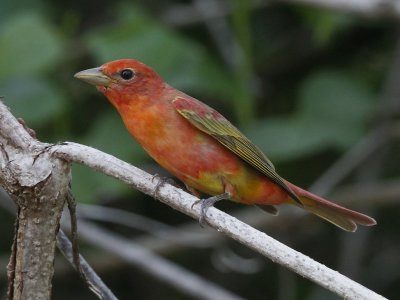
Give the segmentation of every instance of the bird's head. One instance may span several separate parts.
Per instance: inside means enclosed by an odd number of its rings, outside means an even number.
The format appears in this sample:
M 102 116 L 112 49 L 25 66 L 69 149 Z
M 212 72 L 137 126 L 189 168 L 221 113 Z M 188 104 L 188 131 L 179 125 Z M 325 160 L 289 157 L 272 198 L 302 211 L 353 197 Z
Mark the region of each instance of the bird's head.
M 96 86 L 97 88 L 111 100 L 116 99 L 122 100 L 122 98 L 136 96 L 134 97 L 146 96 L 160 90 L 164 83 L 157 73 L 145 64 L 133 59 L 122 59 L 120 60 L 112 61 L 104 64 L 100 67 L 84 70 L 75 74 L 74 77 Z

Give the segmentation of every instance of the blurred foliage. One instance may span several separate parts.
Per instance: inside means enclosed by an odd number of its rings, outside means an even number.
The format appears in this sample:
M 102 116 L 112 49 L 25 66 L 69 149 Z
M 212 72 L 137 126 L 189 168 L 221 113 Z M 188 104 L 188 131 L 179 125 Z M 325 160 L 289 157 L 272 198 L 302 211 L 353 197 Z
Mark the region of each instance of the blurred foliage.
M 375 98 L 371 90 L 343 71 L 322 70 L 324 71 L 317 71 L 303 81 L 299 93 L 298 109 L 290 116 L 276 117 L 257 121 L 248 129 L 248 133 L 266 153 L 276 160 L 282 160 L 299 158 L 329 148 L 336 148 L 343 151 L 358 141 L 364 134 L 373 111 Z
M 344 14 L 340 14 L 333 12 L 321 10 L 316 12 L 315 10 L 299 10 L 299 13 L 302 17 L 305 23 L 310 29 L 312 31 L 313 37 L 316 43 L 322 46 L 329 43 L 333 38 L 335 33 L 348 29 L 351 25 L 355 25 L 354 19 L 348 15 Z
M 73 79 L 73 73 L 119 58 L 136 58 L 151 66 L 170 84 L 200 99 L 218 110 L 239 127 L 273 160 L 277 167 L 284 166 L 282 175 L 294 180 L 310 183 L 341 154 L 362 138 L 373 124 L 397 31 L 390 21 L 373 21 L 351 15 L 299 6 L 281 5 L 254 6 L 255 1 L 232 1 L 232 13 L 218 20 L 227 25 L 222 27 L 212 20 L 183 24 L 166 21 L 169 10 L 193 3 L 189 1 L 97 1 L 96 5 L 74 1 L 24 1 L 1 0 L 0 5 L 0 94 L 16 116 L 21 117 L 37 132 L 40 140 L 47 142 L 70 140 L 93 146 L 140 167 L 152 165 L 153 171 L 157 169 L 144 151 L 127 133 L 117 113 L 93 87 Z M 74 166 L 72 186 L 77 199 L 82 202 L 116 201 L 123 207 L 132 205 L 133 191 L 117 181 L 82 166 Z M 152 211 L 152 206 L 137 192 L 134 203 L 141 203 L 143 211 Z M 173 223 L 176 217 L 168 210 L 161 214 L 167 222 Z M 229 47 L 231 55 L 227 62 L 220 48 L 221 44 Z M 266 298 L 254 295 L 238 283 L 237 289 L 256 299 Z M 299 172 L 296 166 L 309 166 L 306 171 Z M 264 276 L 257 279 L 263 289 Z M 217 31 L 225 26 L 229 32 Z M 270 293 L 274 293 L 275 288 L 268 287 Z
M 128 58 L 133 57 L 155 68 L 160 75 L 168 80 L 170 84 L 184 90 L 189 90 L 201 94 L 220 96 L 228 99 L 232 94 L 232 79 L 227 71 L 210 56 L 201 44 L 167 28 L 163 24 L 148 16 L 138 7 L 130 5 L 123 5 L 116 10 L 117 20 L 114 24 L 100 27 L 89 32 L 86 36 L 88 43 L 89 50 L 94 56 L 97 64 L 121 58 Z
M 44 123 L 58 115 L 62 110 L 65 99 L 65 95 L 63 90 L 55 86 L 40 74 L 52 69 L 60 61 L 63 54 L 62 49 L 62 41 L 51 24 L 46 22 L 42 16 L 36 13 L 23 12 L 25 13 L 16 14 L 13 18 L 9 18 L 2 22 L 0 30 L 0 43 L 1 47 L 0 64 L 0 90 L 11 102 L 9 103 L 12 109 L 19 114 L 32 126 L 37 126 Z M 32 33 L 27 35 L 28 32 Z
M 21 74 L 28 75 L 39 73 L 49 68 L 60 60 L 62 44 L 59 38 L 50 25 L 39 15 L 35 13 L 23 13 L 7 20 L 2 25 L 0 36 L 0 40 L 2 47 L 2 54 L 0 58 L 0 63 L 3 67 L 0 71 L 0 78 L 21 75 Z M 35 33 L 31 35 L 26 35 L 27 31 Z M 17 37 L 25 37 L 23 38 L 15 38 Z

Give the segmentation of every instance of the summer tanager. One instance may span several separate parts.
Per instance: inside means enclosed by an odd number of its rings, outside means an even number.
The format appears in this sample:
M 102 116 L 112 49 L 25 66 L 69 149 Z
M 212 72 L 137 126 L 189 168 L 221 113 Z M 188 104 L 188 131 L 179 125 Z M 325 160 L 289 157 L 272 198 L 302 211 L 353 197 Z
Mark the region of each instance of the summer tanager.
M 75 74 L 75 77 L 93 85 L 106 96 L 119 113 L 128 130 L 155 161 L 183 182 L 190 192 L 198 196 L 200 192 L 213 196 L 201 201 L 201 220 L 204 220 L 208 208 L 218 200 L 227 199 L 240 203 L 257 205 L 272 213 L 277 213 L 275 205 L 289 203 L 302 208 L 326 220 L 347 231 L 355 231 L 358 224 L 367 226 L 377 224 L 373 218 L 337 205 L 298 187 L 279 176 L 270 160 L 248 139 L 222 115 L 205 104 L 168 85 L 151 68 L 140 62 L 132 59 L 124 59 L 107 63 L 97 68 L 85 70 Z

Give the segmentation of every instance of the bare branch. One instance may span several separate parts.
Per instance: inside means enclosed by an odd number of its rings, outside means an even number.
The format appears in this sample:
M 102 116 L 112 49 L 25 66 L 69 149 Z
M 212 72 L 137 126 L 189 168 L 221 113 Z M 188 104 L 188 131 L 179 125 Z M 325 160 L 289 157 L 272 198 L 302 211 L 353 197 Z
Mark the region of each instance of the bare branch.
M 212 227 L 251 248 L 263 255 L 326 288 L 339 295 L 348 299 L 386 299 L 372 291 L 300 253 L 290 248 L 231 216 L 226 214 L 215 208 L 210 208 L 208 212 L 207 221 Z M 121 180 L 129 185 L 138 189 L 147 194 L 155 196 L 164 203 L 194 218 L 198 218 L 200 214 L 199 207 L 191 208 L 197 198 L 177 188 L 168 184 L 159 187 L 157 195 L 153 195 L 158 182 L 149 174 L 116 158 L 92 148 L 74 143 L 67 143 L 62 145 L 55 145 L 50 150 L 53 155 L 66 160 L 83 164 L 103 173 Z
M 181 291 L 195 298 L 212 300 L 217 299 L 238 300 L 243 299 L 209 281 L 194 274 L 175 264 L 174 264 L 142 247 L 139 245 L 97 226 L 80 220 L 79 227 L 80 236 L 88 242 L 100 247 L 113 254 L 121 258 L 125 261 L 138 267 L 147 273 L 151 274 L 156 278 L 160 279 Z
M 84 281 L 86 277 L 80 264 L 80 260 L 78 240 L 77 215 L 76 217 L 76 202 L 71 190 L 70 184 L 68 190 L 66 199 L 70 217 L 71 225 L 71 236 L 73 265 Z M 61 245 L 60 241 L 65 240 L 64 234 L 61 230 L 57 237 L 58 241 L 58 245 Z
M 113 300 L 117 299 L 110 289 L 108 288 L 87 262 L 81 255 L 79 257 L 80 261 L 79 265 L 90 288 L 100 299 L 109 300 Z M 77 265 L 74 261 L 74 254 L 73 247 L 71 243 L 65 234 L 61 229 L 57 236 L 57 245 L 61 252 L 74 267 L 77 268 Z

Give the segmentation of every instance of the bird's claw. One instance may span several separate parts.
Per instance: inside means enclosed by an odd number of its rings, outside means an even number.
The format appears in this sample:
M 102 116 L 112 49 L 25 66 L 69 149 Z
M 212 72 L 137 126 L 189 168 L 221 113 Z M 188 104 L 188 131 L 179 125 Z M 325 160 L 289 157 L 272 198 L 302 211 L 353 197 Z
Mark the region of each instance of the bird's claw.
M 214 196 L 204 199 L 200 199 L 194 202 L 191 207 L 193 208 L 196 205 L 200 203 L 200 210 L 199 223 L 201 227 L 204 227 L 206 223 L 207 212 L 210 207 L 214 206 L 215 203 L 221 200 L 228 199 L 230 199 L 230 194 L 228 193 L 224 193 L 219 195 Z
M 175 185 L 175 181 L 172 178 L 160 176 L 159 174 L 155 174 L 152 178 L 152 182 L 156 179 L 158 180 L 155 187 L 154 192 L 154 197 L 158 197 L 157 196 L 159 192 L 159 189 L 165 185 L 167 183 L 173 185 Z
M 211 198 L 214 198 L 212 197 L 205 199 L 200 199 L 194 202 L 191 207 L 193 208 L 196 205 L 200 204 L 200 210 L 199 223 L 201 227 L 205 227 L 206 223 L 206 218 L 207 210 L 216 202 L 214 201 L 207 201 Z

